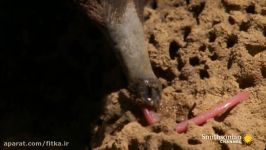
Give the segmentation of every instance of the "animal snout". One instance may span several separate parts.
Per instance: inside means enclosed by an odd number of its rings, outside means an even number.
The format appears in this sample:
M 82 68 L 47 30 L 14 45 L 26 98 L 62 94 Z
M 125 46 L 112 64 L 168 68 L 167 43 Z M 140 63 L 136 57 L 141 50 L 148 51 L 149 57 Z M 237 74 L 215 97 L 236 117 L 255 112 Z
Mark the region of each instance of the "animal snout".
M 161 97 L 161 93 L 162 87 L 160 81 L 157 79 L 139 79 L 131 82 L 129 86 L 129 89 L 133 94 L 135 98 L 137 104 L 142 106 L 145 107 L 150 107 L 156 109 L 159 107 Z

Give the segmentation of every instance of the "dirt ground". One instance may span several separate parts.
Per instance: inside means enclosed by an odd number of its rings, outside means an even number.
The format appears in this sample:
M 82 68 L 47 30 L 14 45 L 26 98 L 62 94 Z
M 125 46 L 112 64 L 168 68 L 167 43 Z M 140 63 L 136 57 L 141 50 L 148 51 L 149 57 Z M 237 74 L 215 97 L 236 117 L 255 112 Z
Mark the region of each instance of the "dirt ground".
M 15 1 L 3 0 L 0 6 L 1 13 L 0 36 L 0 69 L 1 73 L 0 82 L 0 149 L 23 149 L 23 147 L 6 147 L 2 144 L 6 141 L 67 141 L 71 144 L 67 147 L 33 147 L 37 149 L 82 149 L 86 145 L 95 149 L 161 149 L 165 150 L 172 149 L 249 149 L 264 150 L 266 145 L 266 105 L 265 101 L 266 91 L 266 0 L 258 0 L 159 0 L 150 2 L 145 9 L 144 24 L 146 43 L 154 72 L 163 84 L 163 90 L 160 108 L 158 112 L 161 116 L 161 121 L 154 125 L 148 126 L 139 107 L 131 104 L 133 100 L 126 89 L 126 79 L 113 53 L 107 45 L 102 34 L 93 23 L 89 21 L 87 16 L 78 10 L 72 0 L 57 1 L 51 0 L 27 1 L 13 0 Z M 221 116 L 211 120 L 203 126 L 190 125 L 186 133 L 178 134 L 175 130 L 175 124 L 185 119 L 192 118 L 238 93 L 240 91 L 247 91 L 251 93 L 250 98 Z M 251 144 L 227 144 L 214 140 L 203 139 L 201 135 L 243 135 L 247 133 L 254 137 Z M 104 111 L 100 109 L 105 102 Z
M 205 0 L 161 0 L 151 2 L 145 9 L 145 18 L 144 27 L 146 35 L 146 42 L 153 68 L 163 85 L 162 97 L 159 112 L 162 118 L 160 122 L 152 126 L 147 126 L 140 111 L 137 107 L 129 105 L 131 100 L 125 89 L 109 94 L 105 99 L 105 110 L 101 117 L 102 123 L 94 126 L 93 144 L 95 149 L 210 149 L 252 149 L 261 150 L 265 148 L 266 138 L 266 104 L 265 100 L 266 96 L 266 1 L 236 0 L 223 0 L 219 1 Z M 181 134 L 176 133 L 174 129 L 176 123 L 205 111 L 238 93 L 240 91 L 249 91 L 251 94 L 249 98 L 226 114 L 211 120 L 203 126 L 189 125 L 188 132 Z M 217 140 L 202 140 L 202 134 L 235 135 L 243 135 L 248 133 L 252 135 L 253 139 L 251 144 L 231 144 L 221 143 Z

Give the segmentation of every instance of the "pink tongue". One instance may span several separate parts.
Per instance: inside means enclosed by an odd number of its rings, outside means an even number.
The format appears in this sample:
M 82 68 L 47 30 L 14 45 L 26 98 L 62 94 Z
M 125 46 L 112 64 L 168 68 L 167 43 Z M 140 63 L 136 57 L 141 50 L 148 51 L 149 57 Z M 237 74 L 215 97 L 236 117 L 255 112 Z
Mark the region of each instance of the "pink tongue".
M 155 113 L 152 109 L 146 108 L 142 108 L 143 113 L 145 117 L 145 118 L 149 125 L 151 125 L 159 121 L 160 119 L 159 115 Z

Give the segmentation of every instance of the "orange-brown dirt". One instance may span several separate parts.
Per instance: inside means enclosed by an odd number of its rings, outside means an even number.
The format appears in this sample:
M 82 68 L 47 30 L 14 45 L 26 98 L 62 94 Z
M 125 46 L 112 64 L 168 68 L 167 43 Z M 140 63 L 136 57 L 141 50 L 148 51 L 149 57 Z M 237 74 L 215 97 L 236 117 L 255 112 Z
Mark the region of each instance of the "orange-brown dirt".
M 101 33 L 85 14 L 76 8 L 73 0 L 56 1 L 52 0 L 29 1 L 13 0 L 2 0 L 0 7 L 1 12 L 0 37 L 0 90 L 0 149 L 73 149 L 78 150 L 91 143 L 94 149 L 146 149 L 151 150 L 160 149 L 164 150 L 175 149 L 199 150 L 204 149 L 245 149 L 264 150 L 266 145 L 266 53 L 266 0 L 159 0 L 150 2 L 145 9 L 144 22 L 146 45 L 149 52 L 153 70 L 163 84 L 161 104 L 158 112 L 161 116 L 161 121 L 154 125 L 148 126 L 140 109 L 134 103 L 126 88 L 126 80 L 113 52 Z M 226 100 L 240 91 L 247 91 L 251 94 L 249 98 L 231 110 L 201 126 L 190 124 L 186 133 L 179 134 L 175 132 L 175 123 L 191 118 Z M 251 134 L 254 138 L 250 145 L 244 144 L 232 144 L 220 143 L 216 140 L 202 140 L 202 134 L 233 135 L 242 135 L 247 133 Z M 15 146 L 11 147 L 4 146 L 4 142 L 15 141 L 69 141 L 69 147 L 19 147 Z M 101 102 L 105 103 L 103 112 Z
M 160 108 L 158 111 L 161 115 L 161 121 L 155 125 L 147 126 L 138 108 L 129 104 L 132 100 L 125 89 L 109 94 L 105 99 L 104 111 L 101 117 L 103 125 L 94 125 L 94 134 L 92 143 L 95 149 L 196 149 L 252 149 L 261 150 L 265 148 L 266 138 L 266 104 L 265 100 L 266 96 L 266 1 L 236 0 L 223 0 L 219 1 L 205 0 L 164 0 L 150 2 L 145 9 L 145 18 L 144 27 L 146 35 L 146 42 L 154 72 L 163 84 L 163 90 Z M 235 95 L 240 91 L 247 91 L 251 93 L 250 98 L 220 117 L 209 120 L 204 126 L 189 125 L 187 133 L 179 134 L 175 132 L 175 123 L 197 115 Z M 202 140 L 202 134 L 235 135 L 242 135 L 247 133 L 253 136 L 252 144 L 229 144 L 221 143 L 217 140 Z

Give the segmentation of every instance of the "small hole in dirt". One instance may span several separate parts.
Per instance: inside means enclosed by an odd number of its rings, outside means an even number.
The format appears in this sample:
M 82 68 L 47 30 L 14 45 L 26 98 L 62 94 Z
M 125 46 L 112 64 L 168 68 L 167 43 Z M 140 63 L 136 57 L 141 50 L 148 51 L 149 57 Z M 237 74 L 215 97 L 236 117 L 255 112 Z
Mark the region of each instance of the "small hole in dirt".
M 188 80 L 188 77 L 183 74 L 180 74 L 179 76 L 179 80 Z
M 152 131 L 156 133 L 159 133 L 163 131 L 162 126 L 161 126 L 157 124 L 156 124 L 152 126 Z
M 232 66 L 235 59 L 235 55 L 232 53 L 230 53 L 227 65 L 227 69 L 229 70 Z
M 216 26 L 214 25 L 218 24 L 222 22 L 219 20 L 214 20 L 212 24 L 212 26 Z
M 255 5 L 251 5 L 246 8 L 246 12 L 249 13 L 254 14 L 255 12 Z
M 146 149 L 147 149 L 147 148 L 146 144 L 140 143 L 137 139 L 133 139 L 129 142 L 128 149 L 131 150 Z M 115 147 L 114 149 L 116 149 Z
M 196 66 L 200 64 L 200 61 L 198 57 L 196 56 L 197 57 L 193 57 L 189 59 L 189 63 L 193 66 Z
M 180 5 L 180 3 L 174 3 L 173 6 L 175 7 L 179 7 Z
M 199 75 L 200 73 L 200 77 L 201 79 L 208 78 L 210 77 L 208 71 L 205 69 L 201 69 Z
M 246 32 L 249 28 L 251 26 L 250 22 L 242 22 L 240 25 L 239 30 L 241 31 L 245 31 Z
M 161 77 L 167 80 L 168 81 L 173 81 L 171 80 L 175 79 L 176 76 L 175 75 L 170 69 L 164 70 L 162 68 L 158 67 L 153 67 L 154 72 L 157 77 Z
M 215 50 L 215 48 L 213 46 L 209 45 L 208 48 L 209 52 L 213 53 Z
M 159 148 L 159 150 L 182 150 L 182 148 L 178 145 L 176 143 L 172 143 L 168 141 L 164 140 L 163 140 Z
M 230 35 L 227 40 L 226 42 L 227 44 L 227 48 L 231 48 L 232 47 L 238 42 L 238 38 L 237 35 L 233 35 L 235 34 L 231 35 Z
M 219 135 L 225 135 L 225 132 L 221 129 L 217 127 L 213 127 L 214 132 Z
M 230 16 L 229 15 L 228 21 L 231 25 L 235 24 L 235 20 Z
M 255 85 L 255 80 L 254 76 L 250 75 L 247 75 L 239 77 L 236 81 L 238 82 L 240 88 L 243 89 L 251 87 L 254 87 Z
M 157 0 L 151 0 L 150 5 L 152 9 L 157 9 L 158 7 Z
M 185 41 L 186 41 L 188 36 L 191 32 L 191 27 L 187 26 L 182 29 L 183 31 L 183 32 L 184 38 L 183 36 L 184 40 Z
M 149 43 L 152 44 L 157 48 L 158 48 L 158 42 L 157 42 L 154 34 L 151 34 L 149 38 Z
M 190 0 L 186 0 L 186 4 L 189 5 L 190 4 Z
M 264 79 L 265 77 L 266 79 L 266 67 L 262 67 L 261 69 L 261 73 Z
M 217 37 L 215 32 L 209 32 L 209 42 L 215 42 L 215 41 Z
M 229 1 L 223 0 L 221 1 L 224 6 L 226 12 L 228 13 L 232 10 L 240 10 L 241 8 L 239 4 L 231 4 L 227 2 Z
M 198 18 L 201 13 L 203 10 L 205 6 L 205 2 L 202 2 L 198 5 L 196 5 L 192 7 L 191 11 L 192 11 L 195 18 L 196 18 L 197 24 L 199 24 L 199 18 Z
M 178 63 L 177 67 L 180 72 L 181 70 L 184 66 L 185 64 L 182 59 L 180 55 L 178 55 L 177 58 L 177 63 Z
M 150 19 L 151 17 L 151 13 L 144 14 L 144 18 L 143 16 L 144 20 L 145 21 L 146 21 Z
M 263 30 L 263 34 L 266 38 L 266 25 Z
M 177 53 L 180 48 L 180 47 L 177 43 L 176 41 L 172 41 L 170 44 L 169 49 L 169 54 L 171 59 L 175 59 L 176 56 L 177 58 Z
M 214 61 L 218 59 L 218 57 L 217 53 L 215 53 L 211 56 L 210 57 L 212 61 Z
M 172 21 L 173 19 L 174 18 L 170 17 L 168 18 L 168 15 L 169 17 L 169 13 L 167 11 L 166 13 L 161 15 L 161 19 L 164 23 L 165 22 L 167 18 L 170 20 L 168 21 Z
M 222 150 L 230 150 L 227 144 L 223 143 L 220 143 L 221 147 Z
M 262 16 L 266 16 L 266 9 L 262 9 L 261 12 L 261 14 Z
M 199 47 L 199 51 L 203 51 L 203 53 L 206 49 L 207 48 L 205 44 L 204 44 Z
M 199 140 L 195 138 L 192 138 L 188 139 L 188 144 L 193 145 L 201 144 L 203 143 Z
M 266 50 L 266 46 L 262 45 L 253 45 L 248 44 L 246 45 L 246 49 L 247 49 L 249 54 L 253 56 L 255 56 L 257 54 L 262 52 Z

